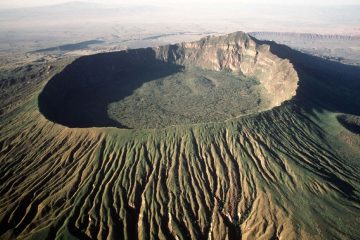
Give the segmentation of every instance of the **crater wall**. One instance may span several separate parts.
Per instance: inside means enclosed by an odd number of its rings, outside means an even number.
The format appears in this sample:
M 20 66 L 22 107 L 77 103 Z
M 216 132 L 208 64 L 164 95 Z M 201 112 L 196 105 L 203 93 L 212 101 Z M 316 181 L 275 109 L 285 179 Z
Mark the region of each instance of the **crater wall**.
M 290 99 L 295 95 L 298 84 L 298 76 L 289 60 L 280 58 L 270 52 L 269 45 L 257 44 L 255 40 L 243 32 L 237 32 L 223 36 L 210 36 L 194 42 L 163 46 L 155 48 L 138 49 L 80 57 L 68 66 L 60 73 L 48 82 L 39 97 L 39 110 L 50 120 L 71 127 L 104 127 L 113 126 L 121 128 L 155 128 L 181 124 L 221 121 L 247 114 L 259 112 L 279 105 L 283 102 Z

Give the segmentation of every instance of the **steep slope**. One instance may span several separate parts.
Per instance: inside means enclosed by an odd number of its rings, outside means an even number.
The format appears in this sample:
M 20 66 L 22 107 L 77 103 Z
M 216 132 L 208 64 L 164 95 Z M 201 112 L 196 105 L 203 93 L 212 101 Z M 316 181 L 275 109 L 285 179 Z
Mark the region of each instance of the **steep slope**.
M 346 239 L 357 239 L 360 234 L 359 226 L 360 222 L 360 159 L 358 150 L 359 135 L 344 128 L 337 118 L 339 113 L 359 116 L 360 102 L 358 98 L 360 69 L 316 58 L 267 41 L 273 54 L 290 60 L 300 78 L 296 96 L 280 106 L 266 112 L 240 117 L 224 122 L 174 126 L 162 129 L 77 128 L 70 128 L 47 120 L 39 111 L 36 94 L 20 108 L 1 117 L 0 144 L 0 235 L 2 239 L 146 239 Z M 345 136 L 353 142 L 349 143 L 340 136 Z M 159 49 L 158 56 L 163 55 Z

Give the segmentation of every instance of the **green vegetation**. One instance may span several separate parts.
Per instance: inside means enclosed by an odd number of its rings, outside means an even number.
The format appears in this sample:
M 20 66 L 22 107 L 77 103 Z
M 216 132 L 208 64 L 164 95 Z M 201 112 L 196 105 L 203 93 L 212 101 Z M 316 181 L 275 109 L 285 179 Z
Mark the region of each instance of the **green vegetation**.
M 29 99 L 33 93 L 41 88 L 41 83 L 51 77 L 56 73 L 62 70 L 63 67 L 71 61 L 71 59 L 58 59 L 55 64 L 48 62 L 44 59 L 40 59 L 32 62 L 26 62 L 22 64 L 11 64 L 9 68 L 9 66 L 0 68 L 0 115 L 10 112 L 14 109 L 20 106 L 25 99 Z
M 266 99 L 266 90 L 260 86 L 260 82 L 253 78 L 247 78 L 239 74 L 223 71 L 217 71 L 203 70 L 199 68 L 186 68 L 182 71 L 163 78 L 144 83 L 129 96 L 118 102 L 110 103 L 108 107 L 108 113 L 111 118 L 130 128 L 160 128 L 172 125 L 211 122 L 218 122 L 233 118 L 241 115 L 258 112 L 270 107 L 270 103 Z

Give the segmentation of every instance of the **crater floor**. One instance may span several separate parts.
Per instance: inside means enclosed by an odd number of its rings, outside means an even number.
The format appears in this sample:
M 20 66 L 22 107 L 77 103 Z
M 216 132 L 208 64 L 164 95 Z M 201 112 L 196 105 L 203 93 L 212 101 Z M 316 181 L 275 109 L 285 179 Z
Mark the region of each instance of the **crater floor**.
M 242 75 L 224 71 L 217 71 L 205 70 L 190 67 L 186 68 L 182 71 L 159 79 L 144 83 L 129 96 L 117 102 L 108 104 L 108 114 L 110 118 L 130 128 L 159 128 L 173 125 L 224 121 L 242 115 L 260 111 L 268 107 L 270 103 L 266 98 L 265 89 L 261 86 L 259 81 L 253 78 L 248 78 Z

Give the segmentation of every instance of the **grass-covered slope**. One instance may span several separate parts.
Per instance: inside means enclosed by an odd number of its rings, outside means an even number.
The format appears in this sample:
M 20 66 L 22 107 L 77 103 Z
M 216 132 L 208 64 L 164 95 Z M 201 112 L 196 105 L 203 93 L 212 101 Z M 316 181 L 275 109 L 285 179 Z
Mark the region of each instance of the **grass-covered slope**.
M 205 239 L 357 239 L 360 234 L 360 154 L 360 137 L 357 132 L 345 127 L 339 116 L 346 115 L 345 121 L 354 125 L 359 114 L 359 68 L 344 65 L 303 54 L 269 41 L 271 51 L 280 57 L 289 59 L 299 74 L 299 87 L 295 98 L 271 110 L 230 120 L 225 122 L 174 126 L 161 129 L 77 128 L 69 128 L 49 121 L 39 112 L 36 96 L 11 113 L 1 116 L 0 141 L 0 239 L 43 239 Z

